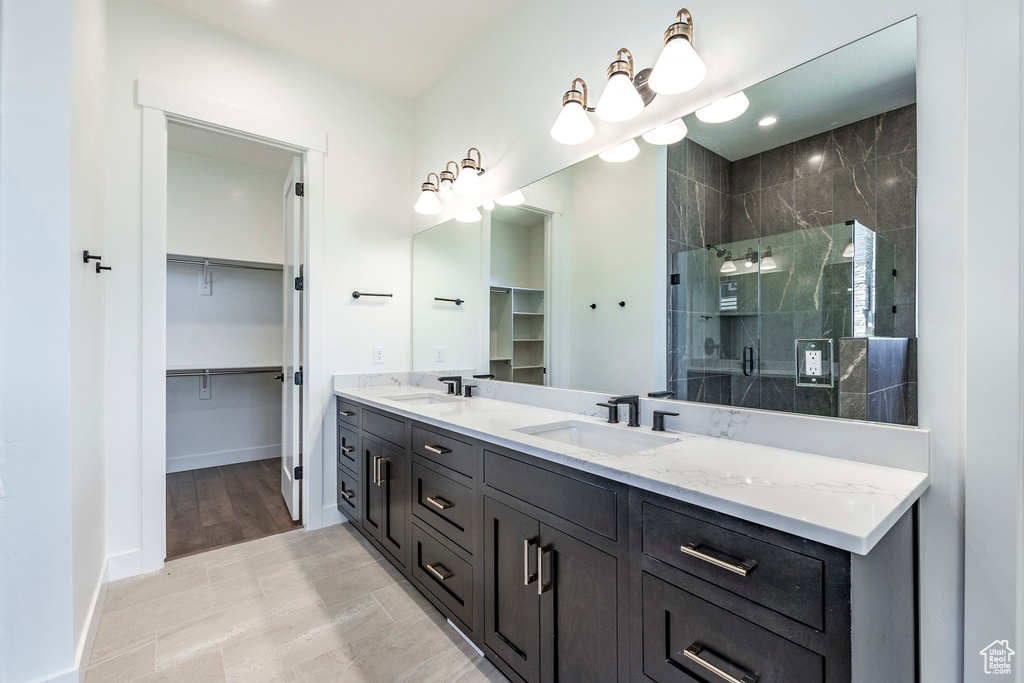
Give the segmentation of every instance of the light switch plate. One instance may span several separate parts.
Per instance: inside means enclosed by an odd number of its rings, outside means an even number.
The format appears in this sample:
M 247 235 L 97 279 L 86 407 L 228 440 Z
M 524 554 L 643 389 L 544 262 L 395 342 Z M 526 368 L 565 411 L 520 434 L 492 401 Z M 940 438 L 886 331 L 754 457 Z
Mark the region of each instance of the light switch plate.
M 376 364 L 380 364 L 384 363 L 384 346 L 374 346 L 373 361 Z

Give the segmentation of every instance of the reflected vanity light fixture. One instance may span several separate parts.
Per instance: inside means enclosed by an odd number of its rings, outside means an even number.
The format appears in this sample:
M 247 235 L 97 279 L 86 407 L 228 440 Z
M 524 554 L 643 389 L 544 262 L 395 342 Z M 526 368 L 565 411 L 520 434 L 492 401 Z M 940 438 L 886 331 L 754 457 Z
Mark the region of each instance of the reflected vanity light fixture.
M 634 66 L 632 55 L 628 49 L 622 48 L 617 52 L 616 60 L 611 63 L 607 69 L 608 81 L 596 107 L 595 112 L 598 118 L 607 122 L 623 122 L 634 118 L 642 112 L 645 106 L 644 101 L 633 82 Z
M 482 219 L 482 215 L 477 207 L 456 216 L 456 220 L 460 222 L 469 223 L 479 221 Z
M 706 106 L 696 110 L 695 114 L 698 119 L 705 123 L 722 123 L 735 119 L 745 112 L 749 105 L 749 101 L 744 92 L 741 91 L 727 97 L 717 100 Z
M 642 134 L 642 138 L 651 145 L 668 145 L 676 143 L 685 138 L 688 131 L 683 119 L 679 118 L 662 125 L 652 130 Z
M 766 251 L 762 254 L 761 265 L 761 270 L 764 271 L 774 270 L 778 268 L 778 266 L 772 254 L 772 247 L 769 245 Z
M 488 211 L 493 211 L 495 207 L 495 201 L 489 199 L 484 202 L 482 209 L 483 208 Z
M 855 254 L 855 246 L 853 241 L 851 240 L 848 245 L 844 249 L 842 256 L 844 258 L 854 258 Z
M 475 147 L 469 149 L 466 156 L 462 161 L 458 175 L 452 186 L 452 190 L 457 194 L 470 197 L 480 195 L 483 191 L 483 186 L 480 177 L 485 172 L 482 166 L 482 157 L 480 151 Z M 475 151 L 476 159 L 472 158 Z
M 502 206 L 517 206 L 523 204 L 525 201 L 525 197 L 521 190 L 517 189 L 512 192 L 505 195 L 494 200 L 495 203 Z
M 676 22 L 669 26 L 664 35 L 664 47 L 653 69 L 648 82 L 651 89 L 658 94 L 673 95 L 687 92 L 701 83 L 707 75 L 707 68 L 693 47 L 693 22 L 690 13 L 684 8 L 677 13 Z
M 729 251 L 721 267 L 719 272 L 725 274 L 736 272 L 737 268 L 735 264 L 732 259 L 731 251 Z
M 589 107 L 586 82 L 581 78 L 575 78 L 572 83 L 570 90 L 565 93 L 562 102 L 562 109 L 551 129 L 551 136 L 559 143 L 570 145 L 579 144 L 587 141 L 592 138 L 595 132 L 595 128 L 587 113 L 594 111 L 594 107 Z M 577 89 L 578 83 L 582 89 Z
M 440 180 L 439 190 L 438 194 L 441 199 L 446 200 L 450 199 L 454 195 L 452 187 L 458 176 L 459 170 L 458 162 L 453 161 L 449 161 L 446 165 L 445 169 L 439 174 Z M 454 172 L 448 169 L 454 166 Z
M 426 182 L 421 185 L 421 194 L 414 206 L 414 210 L 419 213 L 427 215 L 435 215 L 441 213 L 442 209 L 441 203 L 438 197 L 438 192 L 437 185 L 430 180 L 431 176 L 438 179 L 438 174 L 432 172 L 428 174 Z
M 639 147 L 633 138 L 600 153 L 599 157 L 606 162 L 619 163 L 628 161 L 636 157 L 640 151 Z

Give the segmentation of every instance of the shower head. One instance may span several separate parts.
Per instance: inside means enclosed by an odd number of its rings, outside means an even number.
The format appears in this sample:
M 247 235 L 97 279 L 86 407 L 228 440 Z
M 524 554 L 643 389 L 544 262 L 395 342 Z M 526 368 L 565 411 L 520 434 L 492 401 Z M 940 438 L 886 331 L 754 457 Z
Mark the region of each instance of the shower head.
M 711 244 L 707 244 L 706 249 L 715 251 L 718 258 L 720 258 L 726 255 L 727 251 L 726 249 L 722 248 L 716 246 Z

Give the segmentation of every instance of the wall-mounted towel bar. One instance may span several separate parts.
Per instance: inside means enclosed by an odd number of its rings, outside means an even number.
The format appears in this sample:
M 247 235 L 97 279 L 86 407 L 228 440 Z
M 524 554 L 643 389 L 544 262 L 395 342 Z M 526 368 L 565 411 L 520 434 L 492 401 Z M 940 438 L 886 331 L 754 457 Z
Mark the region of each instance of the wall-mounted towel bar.
M 454 303 L 459 307 L 465 301 L 456 297 L 455 299 L 450 298 L 434 297 L 434 301 L 450 302 Z
M 167 262 L 172 263 L 213 267 L 265 271 L 279 272 L 283 271 L 283 266 L 278 264 L 250 263 L 228 261 L 190 257 L 172 255 L 168 255 Z
M 262 366 L 258 367 L 228 368 L 169 369 L 166 372 L 166 377 L 211 376 L 218 375 L 234 375 L 249 374 L 282 373 L 283 369 L 282 366 Z
M 393 297 L 393 294 L 374 293 L 368 293 L 356 291 L 352 291 L 352 298 L 357 299 L 361 297 L 386 297 L 390 298 Z

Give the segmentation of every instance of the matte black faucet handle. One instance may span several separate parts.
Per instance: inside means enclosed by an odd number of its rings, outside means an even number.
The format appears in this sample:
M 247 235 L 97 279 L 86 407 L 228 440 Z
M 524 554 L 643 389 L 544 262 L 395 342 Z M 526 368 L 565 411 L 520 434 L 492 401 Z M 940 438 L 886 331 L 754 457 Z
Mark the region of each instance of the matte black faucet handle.
M 665 431 L 665 417 L 670 416 L 679 416 L 679 413 L 673 412 L 655 410 L 653 413 L 653 424 L 652 431 L 657 431 L 661 432 Z
M 447 376 L 438 378 L 438 381 L 446 383 L 448 386 L 448 394 L 458 395 L 462 395 L 462 376 Z
M 479 386 L 477 385 L 464 385 L 463 390 L 463 395 L 468 398 L 471 398 L 473 395 L 473 390 Z
M 596 405 L 607 408 L 609 411 L 608 423 L 613 424 L 619 424 L 618 413 L 618 405 L 616 404 L 604 402 L 601 402 Z

